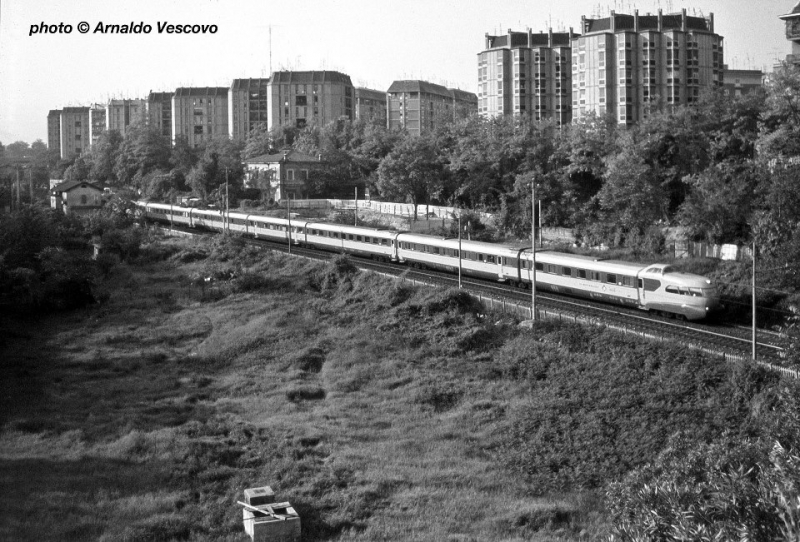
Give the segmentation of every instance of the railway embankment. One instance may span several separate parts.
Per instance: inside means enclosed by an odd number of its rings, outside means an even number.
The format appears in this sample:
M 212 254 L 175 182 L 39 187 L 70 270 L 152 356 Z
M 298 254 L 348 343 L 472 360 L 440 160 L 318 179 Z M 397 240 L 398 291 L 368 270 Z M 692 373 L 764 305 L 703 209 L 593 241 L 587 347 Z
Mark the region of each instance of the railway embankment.
M 244 488 L 269 484 L 294 505 L 302 519 L 304 540 L 599 540 L 644 528 L 653 509 L 663 523 L 686 521 L 686 513 L 671 502 L 710 512 L 691 516 L 718 529 L 760 529 L 779 534 L 787 510 L 769 496 L 798 487 L 789 485 L 799 474 L 792 458 L 800 441 L 800 394 L 796 382 L 747 365 L 724 363 L 695 350 L 638 340 L 601 328 L 546 321 L 521 330 L 510 317 L 489 311 L 462 292 L 414 287 L 358 271 L 346 257 L 323 263 L 291 258 L 222 236 L 211 239 L 162 239 L 143 247 L 137 258 L 110 269 L 97 294 L 102 303 L 50 316 L 1 319 L 0 382 L 2 407 L 0 533 L 4 539 L 122 540 L 131 539 L 246 540 L 236 499 Z M 739 467 L 749 474 L 729 483 Z

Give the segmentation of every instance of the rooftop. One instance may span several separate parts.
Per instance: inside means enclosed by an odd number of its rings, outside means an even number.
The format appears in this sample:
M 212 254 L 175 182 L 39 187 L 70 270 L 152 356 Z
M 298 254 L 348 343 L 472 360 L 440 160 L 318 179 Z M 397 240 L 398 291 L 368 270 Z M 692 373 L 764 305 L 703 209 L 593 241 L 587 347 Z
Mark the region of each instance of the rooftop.
M 270 82 L 270 78 L 256 78 L 252 79 L 234 79 L 231 86 L 231 90 L 248 90 L 252 88 L 258 88 L 267 86 Z
M 174 94 L 175 97 L 205 96 L 223 96 L 227 97 L 228 93 L 228 87 L 180 87 L 182 88 L 177 88 Z
M 321 83 L 338 83 L 352 86 L 350 76 L 336 71 L 281 71 L 273 73 L 271 79 L 272 83 L 290 83 L 294 84 Z

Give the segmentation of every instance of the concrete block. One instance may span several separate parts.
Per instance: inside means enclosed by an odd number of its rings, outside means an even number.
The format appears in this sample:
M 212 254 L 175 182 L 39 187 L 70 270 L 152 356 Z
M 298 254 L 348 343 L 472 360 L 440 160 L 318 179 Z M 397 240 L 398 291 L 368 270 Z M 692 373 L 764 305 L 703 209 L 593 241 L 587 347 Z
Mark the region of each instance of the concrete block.
M 251 506 L 257 506 L 276 502 L 275 494 L 274 493 L 270 486 L 265 486 L 261 487 L 244 489 L 244 501 Z
M 263 512 L 250 510 L 246 508 L 243 511 L 243 519 L 245 531 L 251 538 L 253 542 L 300 542 L 301 528 L 300 517 L 288 502 L 255 506 Z

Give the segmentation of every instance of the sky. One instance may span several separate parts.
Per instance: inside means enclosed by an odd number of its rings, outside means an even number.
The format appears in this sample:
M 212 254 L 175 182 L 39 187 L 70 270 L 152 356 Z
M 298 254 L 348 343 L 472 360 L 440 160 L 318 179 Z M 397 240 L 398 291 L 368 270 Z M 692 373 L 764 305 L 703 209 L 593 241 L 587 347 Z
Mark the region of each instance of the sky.
M 180 86 L 230 86 L 232 79 L 267 77 L 275 70 L 336 70 L 348 74 L 354 84 L 385 91 L 395 79 L 421 79 L 473 92 L 477 90 L 477 55 L 485 47 L 485 35 L 530 30 L 580 31 L 581 16 L 607 16 L 612 9 L 619 13 L 656 13 L 660 7 L 667 14 L 686 8 L 690 15 L 715 16 L 715 31 L 725 38 L 725 62 L 733 69 L 768 69 L 791 51 L 779 15 L 790 12 L 796 0 L 694 0 L 695 4 L 666 0 L 281 0 L 0 0 L 0 142 L 46 140 L 48 110 L 106 102 L 112 98 L 146 98 L 150 91 L 171 91 Z M 150 24 L 150 33 L 121 35 L 98 32 L 98 25 L 129 25 Z M 159 27 L 169 24 L 216 25 L 203 34 L 159 33 Z M 88 23 L 88 33 L 79 32 L 79 23 Z M 52 27 L 55 33 L 44 33 L 42 26 Z

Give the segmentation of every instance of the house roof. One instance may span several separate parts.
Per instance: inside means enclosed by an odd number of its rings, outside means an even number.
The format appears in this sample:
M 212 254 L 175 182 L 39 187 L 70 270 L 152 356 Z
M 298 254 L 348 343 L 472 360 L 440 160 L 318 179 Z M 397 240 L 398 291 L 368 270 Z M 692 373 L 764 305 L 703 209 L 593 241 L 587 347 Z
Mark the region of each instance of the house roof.
M 285 161 L 289 163 L 297 163 L 320 162 L 319 157 L 317 156 L 301 153 L 292 149 L 286 149 L 288 150 L 272 154 L 267 154 L 248 159 L 243 162 L 246 164 L 253 164 L 276 163 L 283 161 L 285 155 Z
M 794 7 L 790 13 L 783 15 L 779 16 L 779 18 L 785 20 L 790 18 L 793 19 L 797 18 L 800 14 L 800 2 L 798 2 Z
M 53 192 L 61 193 L 69 191 L 77 187 L 84 185 L 95 189 L 102 192 L 102 189 L 96 185 L 90 182 L 85 180 L 81 181 L 77 180 L 67 181 L 61 183 L 53 188 Z

